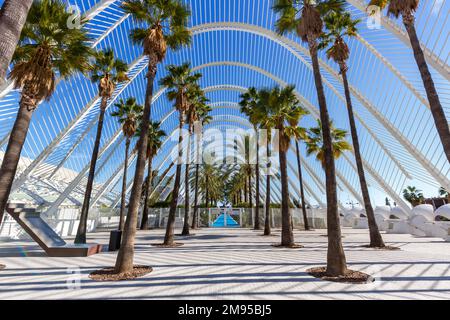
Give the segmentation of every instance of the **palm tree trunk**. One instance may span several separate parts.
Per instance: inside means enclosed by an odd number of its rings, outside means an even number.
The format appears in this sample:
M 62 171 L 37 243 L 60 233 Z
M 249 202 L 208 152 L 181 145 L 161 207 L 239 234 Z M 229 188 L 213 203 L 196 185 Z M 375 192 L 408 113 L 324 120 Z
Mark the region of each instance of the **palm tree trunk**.
M 266 182 L 266 189 L 265 210 L 265 220 L 264 235 L 267 236 L 271 235 L 271 228 L 270 221 L 271 219 L 270 214 L 271 192 L 271 176 L 270 172 L 271 168 L 271 164 L 270 157 L 271 157 L 270 142 L 268 141 L 266 146 L 267 150 L 267 157 L 268 161 L 267 165 Z
M 207 209 L 209 206 L 209 187 L 208 189 L 209 183 L 209 178 L 207 173 L 206 170 L 205 171 L 205 185 L 206 183 L 205 189 L 206 187 L 205 194 L 205 203 Z M 207 168 L 203 168 L 205 169 Z
M 148 133 L 151 115 L 151 106 L 153 94 L 153 85 L 157 70 L 158 59 L 156 53 L 150 53 L 149 56 L 145 102 L 141 126 L 141 134 L 137 144 L 137 148 L 138 152 L 133 186 L 131 192 L 128 212 L 125 224 L 121 247 L 118 254 L 115 267 L 115 272 L 121 273 L 133 271 L 134 249 L 135 237 L 137 225 L 138 213 L 142 189 L 142 185 L 144 177 L 148 139 Z
M 256 197 L 255 203 L 256 202 L 255 214 L 254 229 L 259 231 L 260 227 L 259 213 L 260 199 L 260 183 L 259 178 L 260 180 L 259 165 L 259 134 L 257 129 L 256 131 L 257 139 L 256 162 L 255 169 L 256 189 L 256 193 L 255 197 Z
M 282 200 L 281 212 L 282 220 L 281 243 L 282 246 L 292 246 L 294 243 L 294 238 L 292 226 L 292 218 L 290 209 L 289 204 L 289 193 L 288 184 L 287 167 L 287 163 L 286 152 L 280 149 L 279 152 L 280 170 L 281 174 Z
M 439 136 L 443 146 L 444 151 L 449 162 L 450 162 L 450 131 L 447 119 L 439 98 L 436 88 L 427 64 L 425 58 L 424 54 L 419 41 L 415 27 L 415 17 L 411 14 L 403 14 L 403 22 L 408 33 L 414 54 L 414 57 L 418 66 L 430 105 L 430 107 Z
M 296 139 L 296 151 L 298 168 L 299 180 L 301 197 L 302 215 L 303 213 L 304 227 L 306 231 L 310 231 L 309 223 L 307 218 L 306 205 L 304 191 L 303 179 L 302 174 L 302 168 L 298 141 Z
M 350 126 L 354 151 L 358 174 L 363 198 L 368 221 L 370 237 L 370 247 L 386 247 L 380 233 L 375 219 L 374 212 L 371 202 L 367 184 L 362 160 L 360 150 L 359 140 L 355 122 L 350 92 L 349 88 L 345 63 L 341 63 L 341 72 L 343 79 L 344 86 Z
M 107 105 L 107 98 L 103 96 L 101 100 L 100 111 L 98 122 L 97 131 L 91 158 L 90 167 L 82 208 L 80 218 L 80 220 L 75 239 L 75 244 L 85 244 L 86 242 L 87 223 L 90 206 L 90 202 L 91 198 L 95 175 L 96 166 L 99 152 L 101 139 L 105 113 Z
M 148 222 L 148 214 L 149 208 L 148 204 L 151 192 L 153 180 L 153 174 L 152 165 L 153 157 L 151 154 L 148 160 L 148 166 L 147 183 L 147 187 L 145 191 L 145 195 L 143 212 L 142 217 L 140 229 L 143 230 L 147 230 L 149 229 Z
M 6 77 L 7 71 L 14 53 L 20 37 L 21 31 L 26 21 L 29 10 L 32 4 L 33 0 L 5 0 L 0 11 L 0 34 L 2 35 L 0 39 L 0 88 L 3 84 Z
M 248 194 L 247 181 L 244 177 L 245 182 L 244 183 L 244 201 L 247 205 L 248 203 Z M 251 219 L 250 222 L 251 224 Z
M 183 152 L 182 148 L 183 136 L 183 123 L 184 115 L 181 111 L 180 116 L 179 135 L 178 150 L 178 154 L 176 174 L 173 190 L 169 214 L 167 223 L 165 236 L 163 244 L 169 246 L 174 244 L 174 236 L 175 216 L 178 203 L 180 183 L 181 178 L 182 162 L 182 158 Z
M 195 175 L 195 182 L 194 209 L 192 222 L 191 229 L 195 229 L 194 230 L 198 228 L 198 223 L 197 219 L 198 215 L 198 196 L 199 192 L 198 192 L 199 172 L 199 163 L 196 164 Z
M 249 170 L 248 183 L 249 201 L 250 212 L 249 217 L 250 221 L 250 225 L 251 227 L 253 223 L 253 227 L 254 229 L 253 213 L 253 208 L 252 189 L 252 172 L 251 165 L 249 162 Z
M 10 135 L 8 144 L 5 152 L 0 171 L 0 226 L 2 222 L 8 199 L 19 162 L 22 149 L 25 142 L 34 109 L 35 109 L 38 102 L 33 96 L 28 88 L 26 86 L 22 92 L 22 97 L 19 104 L 19 108 L 15 122 Z
M 188 143 L 186 156 L 185 173 L 185 212 L 184 223 L 182 233 L 183 236 L 186 236 L 190 234 L 189 230 L 190 204 L 190 191 L 189 174 L 190 162 L 191 140 L 191 133 L 188 138 Z
M 131 141 L 129 137 L 127 137 L 125 147 L 125 157 L 124 168 L 122 184 L 121 197 L 120 217 L 118 230 L 123 232 L 124 227 L 124 223 L 126 204 L 126 196 L 127 182 L 128 160 L 129 149 L 130 143 Z
M 327 263 L 327 275 L 332 276 L 341 276 L 345 274 L 347 270 L 346 259 L 342 243 L 337 200 L 337 188 L 335 164 L 333 155 L 330 122 L 322 80 L 317 53 L 318 47 L 316 38 L 312 35 L 308 35 L 308 41 L 310 53 L 312 61 L 315 84 L 318 96 L 318 100 L 320 109 L 320 116 L 322 124 L 324 148 L 326 185 L 327 201 L 327 218 L 328 240 Z

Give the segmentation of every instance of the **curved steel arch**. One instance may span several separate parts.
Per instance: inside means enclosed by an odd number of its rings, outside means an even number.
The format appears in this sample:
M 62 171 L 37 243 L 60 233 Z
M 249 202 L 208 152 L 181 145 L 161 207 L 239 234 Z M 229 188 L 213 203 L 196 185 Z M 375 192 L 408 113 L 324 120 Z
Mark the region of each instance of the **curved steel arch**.
M 279 79 L 273 75 L 266 71 L 257 67 L 241 63 L 225 62 L 227 64 L 231 65 L 235 65 L 248 68 L 260 73 L 270 78 L 284 87 L 286 84 L 283 80 Z M 318 117 L 318 113 L 316 108 L 306 99 L 297 93 L 300 99 L 308 108 L 312 114 Z M 198 70 L 205 67 L 216 65 L 220 65 L 220 61 L 215 63 L 211 63 L 199 66 L 193 68 L 194 70 Z M 230 86 L 224 86 L 231 90 L 245 91 L 246 89 L 238 86 L 234 86 L 228 85 Z M 155 101 L 164 93 L 165 89 L 163 88 L 158 91 L 155 95 L 153 101 Z M 385 182 L 379 183 L 380 187 L 387 184 Z M 214 87 L 211 87 L 206 90 L 213 90 Z M 395 193 L 390 196 L 395 197 Z M 166 117 L 170 117 L 169 113 Z M 374 171 L 373 169 L 370 171 Z M 376 176 L 376 180 L 378 180 Z
M 349 83 L 349 87 L 351 92 L 361 103 L 385 128 L 417 161 L 437 182 L 444 186 L 450 187 L 450 180 L 443 175 L 439 170 L 435 168 L 417 148 L 387 119 L 384 116 L 358 89 Z M 267 38 L 278 43 L 287 49 L 303 62 L 310 69 L 313 67 L 294 51 L 290 46 L 310 57 L 309 51 L 305 48 L 297 43 L 284 37 L 282 37 L 267 29 L 261 27 L 240 23 L 211 23 L 211 24 L 196 26 L 191 29 L 196 31 L 198 28 L 202 33 L 214 30 L 230 30 L 250 32 Z M 340 83 L 344 82 L 337 72 L 319 57 L 319 64 Z M 342 97 L 326 79 L 323 79 L 325 84 L 330 87 L 333 92 L 341 99 Z M 398 160 L 392 160 L 401 168 L 402 172 L 406 172 L 406 176 L 410 179 L 410 175 L 403 167 Z M 410 89 L 414 88 L 412 84 L 408 83 L 405 77 L 398 78 Z M 355 115 L 365 128 L 369 128 L 355 112 Z M 376 142 L 380 141 L 380 145 L 384 151 L 388 150 L 378 138 L 375 138 Z M 415 91 L 414 96 L 420 96 L 419 92 Z M 376 136 L 368 130 L 372 137 Z M 390 155 L 389 151 L 387 154 Z
M 425 58 L 430 65 L 446 79 L 450 82 L 450 69 L 447 64 L 443 61 L 430 50 L 425 44 L 421 43 L 421 46 L 425 54 Z M 411 43 L 408 36 L 405 31 L 398 26 L 390 19 L 388 17 L 382 16 L 381 18 L 381 22 L 385 29 L 392 33 L 394 35 L 409 48 L 411 48 Z M 366 13 L 367 4 L 360 0 L 345 0 L 349 3 L 356 8 L 365 13 Z
M 339 179 L 346 188 L 354 197 L 356 199 L 361 203 L 363 203 L 363 201 L 361 197 L 358 192 L 354 189 L 341 173 L 340 173 L 338 169 L 336 169 L 337 175 Z M 225 116 L 216 116 L 216 118 L 221 117 L 228 117 L 232 119 L 230 119 L 218 120 L 221 121 L 235 122 L 244 126 L 248 126 L 250 129 L 252 126 L 248 119 L 231 115 L 227 115 Z M 295 151 L 291 143 L 289 150 L 293 152 L 295 155 Z M 292 165 L 288 162 L 289 167 L 295 172 L 295 171 L 296 170 L 292 169 Z
M 320 180 L 312 169 L 302 156 L 302 161 L 305 163 L 305 167 L 308 173 L 317 180 L 313 180 L 319 187 L 319 189 L 325 190 L 324 184 Z M 105 181 L 105 185 L 109 185 L 111 180 L 112 181 L 116 180 L 116 176 L 120 175 L 120 174 L 124 169 L 124 163 L 116 169 L 116 173 L 106 182 Z M 318 203 L 322 206 L 324 205 L 322 201 L 312 191 L 312 190 L 308 184 L 308 193 L 312 195 L 316 199 Z M 159 169 L 167 162 L 169 157 L 175 147 L 175 145 L 165 158 L 159 165 Z M 165 115 L 161 123 L 164 123 L 171 115 L 175 113 L 175 110 L 172 110 Z M 164 140 L 162 147 L 164 146 L 169 139 L 173 134 L 173 131 L 172 134 Z M 206 88 L 205 91 L 219 90 L 221 88 Z M 94 202 L 98 202 L 100 195 L 96 195 Z M 132 183 L 132 180 L 127 186 L 127 190 L 129 190 Z M 101 191 L 102 193 L 106 192 L 106 189 L 102 188 Z M 120 200 L 120 196 L 113 202 L 114 203 Z M 290 163 L 289 164 L 292 171 L 295 172 Z M 242 125 L 248 126 L 247 122 Z M 296 188 L 295 184 L 293 184 L 293 188 Z M 289 182 L 292 184 L 292 181 Z M 130 164 L 131 167 L 131 161 Z
M 427 159 L 411 145 L 410 141 L 388 121 L 384 117 L 358 90 L 351 86 L 351 91 L 373 115 L 391 134 L 420 163 L 433 177 L 437 181 L 444 186 L 450 186 L 450 181 L 442 173 L 429 163 Z M 282 41 L 282 45 L 298 57 L 304 64 L 309 65 L 306 61 L 293 50 L 289 46 L 293 47 L 307 55 L 310 53 L 302 46 L 284 37 L 280 37 L 269 30 L 261 27 L 238 23 L 213 23 L 200 25 L 192 28 L 194 34 L 198 34 L 214 30 L 218 30 L 230 28 L 234 30 L 252 32 L 268 38 L 278 43 Z M 56 145 L 51 143 L 40 155 L 31 165 L 15 186 L 21 185 L 29 174 L 49 155 Z M 390 152 L 363 121 L 359 122 L 368 130 L 369 134 L 373 137 L 388 156 L 405 175 L 410 178 L 409 174 L 395 157 Z M 342 81 L 341 77 L 326 63 L 321 60 L 321 65 L 340 82 Z M 136 76 L 145 69 L 145 61 L 147 57 L 141 57 L 134 64 L 144 65 L 136 74 Z M 65 136 L 76 123 L 80 119 L 77 117 L 60 135 Z M 92 104 L 82 109 L 87 112 L 93 105 Z M 161 92 L 158 92 L 153 99 L 156 100 Z M 130 82 L 124 85 L 125 88 Z M 339 93 L 338 97 L 342 97 Z M 336 90 L 331 89 L 336 93 Z
M 216 118 L 220 116 L 215 116 L 216 120 L 215 118 L 211 123 L 212 124 L 218 122 L 234 122 L 242 125 L 249 128 L 252 128 L 252 125 L 247 121 L 248 122 L 242 121 L 245 119 L 238 117 L 234 116 L 232 117 L 236 119 L 229 119 L 225 120 Z M 315 194 L 312 190 L 307 182 L 305 180 L 305 186 L 307 189 L 309 194 L 315 198 L 318 203 L 322 206 L 324 205 L 322 201 Z M 297 195 L 299 198 L 300 196 L 300 192 L 290 177 L 288 177 L 289 183 Z M 289 167 L 294 173 L 295 171 L 290 163 L 288 163 Z M 173 146 L 171 151 L 168 153 L 170 154 L 174 151 L 177 146 Z M 180 181 L 181 185 L 184 181 L 184 175 L 183 174 Z M 167 158 L 159 165 L 161 166 L 168 160 Z M 181 190 L 184 190 L 182 186 Z M 291 150 L 292 152 L 292 148 L 291 146 Z M 292 197 L 291 193 L 290 196 Z
M 243 63 L 226 61 L 224 65 L 234 65 L 249 69 L 262 74 L 268 77 L 282 86 L 286 86 L 287 83 L 273 75 L 267 71 L 255 66 Z M 310 101 L 301 95 L 296 91 L 296 93 L 299 99 L 317 120 L 319 118 L 318 109 L 311 104 Z M 399 204 L 406 209 L 410 210 L 406 203 L 402 199 L 398 197 L 397 193 L 395 192 L 391 194 L 393 190 L 389 189 L 390 190 L 386 190 L 390 196 L 397 199 Z M 233 85 L 223 86 L 229 90 L 236 90 L 244 93 L 247 89 L 239 86 Z M 380 186 L 385 186 L 388 184 L 378 175 L 372 175 Z M 220 62 L 213 62 L 215 63 L 210 63 L 199 66 L 192 68 L 196 71 L 207 66 L 221 65 Z M 376 172 L 366 160 L 365 164 L 367 167 L 369 172 Z M 344 158 L 351 164 L 352 164 L 349 158 Z M 358 196 L 354 197 L 358 199 Z M 341 175 L 342 179 L 344 177 Z M 160 90 L 164 91 L 165 89 Z M 351 167 L 354 169 L 354 166 Z M 350 184 L 347 185 L 351 186 Z

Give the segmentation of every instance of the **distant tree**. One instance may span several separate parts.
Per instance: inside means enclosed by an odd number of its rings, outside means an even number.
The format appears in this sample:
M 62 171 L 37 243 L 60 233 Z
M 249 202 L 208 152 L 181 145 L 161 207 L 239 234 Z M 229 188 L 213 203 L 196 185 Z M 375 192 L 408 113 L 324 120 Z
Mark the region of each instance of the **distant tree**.
M 404 199 L 408 201 L 414 207 L 418 206 L 424 202 L 424 196 L 421 190 L 420 190 L 413 186 L 407 186 L 407 188 L 403 190 L 403 195 Z

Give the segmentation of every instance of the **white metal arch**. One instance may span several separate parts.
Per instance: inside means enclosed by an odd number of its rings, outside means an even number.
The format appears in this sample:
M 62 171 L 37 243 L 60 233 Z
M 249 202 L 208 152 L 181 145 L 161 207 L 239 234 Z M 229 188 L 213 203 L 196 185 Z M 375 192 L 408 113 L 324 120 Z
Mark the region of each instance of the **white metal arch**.
M 428 63 L 447 80 L 450 81 L 450 69 L 447 64 L 443 61 L 437 56 L 428 48 L 424 44 L 420 44 L 425 54 L 425 57 Z M 382 15 L 381 22 L 383 27 L 394 35 L 400 40 L 408 47 L 411 48 L 411 44 L 408 36 L 404 30 L 403 30 L 390 19 Z M 365 13 L 368 5 L 361 0 L 345 0 L 349 3 L 356 8 Z
M 429 162 L 424 155 L 413 146 L 409 140 L 382 114 L 378 110 L 359 90 L 350 83 L 349 86 L 351 92 L 362 104 L 377 120 L 418 162 L 422 167 L 426 169 L 435 180 L 443 186 L 450 187 L 450 180 L 446 177 Z M 212 23 L 210 24 L 197 26 L 192 28 L 192 30 L 202 32 L 208 32 L 212 30 L 231 30 L 249 32 L 265 37 L 283 46 L 295 55 L 295 56 L 310 69 L 313 67 L 307 62 L 291 48 L 294 48 L 309 57 L 309 51 L 298 43 L 281 36 L 267 29 L 257 26 L 240 23 Z M 319 64 L 331 75 L 339 82 L 342 83 L 342 79 L 336 71 L 325 62 L 319 58 Z M 415 87 L 398 72 L 400 80 L 410 89 Z M 342 97 L 329 82 L 323 79 L 325 84 L 332 87 L 332 91 L 339 97 Z M 407 172 L 397 159 L 393 161 L 404 170 L 401 171 Z M 412 93 L 416 96 L 422 96 L 415 89 Z M 375 140 L 380 141 L 383 151 L 387 150 L 379 139 Z M 361 123 L 367 128 L 370 128 L 362 121 Z M 362 119 L 357 115 L 355 116 L 361 121 Z M 405 176 L 410 177 L 409 172 Z M 378 58 L 382 57 L 379 53 Z M 387 61 L 382 59 L 381 62 Z M 429 106 L 427 103 L 425 106 Z
M 450 182 L 442 173 L 429 163 L 429 162 L 392 124 L 387 122 L 383 115 L 358 91 L 355 88 L 351 87 L 352 92 L 375 117 L 405 148 L 442 186 L 450 186 Z M 304 59 L 288 47 L 291 46 L 305 54 L 309 54 L 305 48 L 298 44 L 284 37 L 280 37 L 269 30 L 260 27 L 248 25 L 240 23 L 214 23 L 212 24 L 202 25 L 192 28 L 194 34 L 198 34 L 212 30 L 225 30 L 229 28 L 235 30 L 255 33 L 268 38 L 278 43 L 282 40 L 282 45 L 295 54 L 300 58 L 302 62 L 308 64 Z M 43 162 L 46 158 L 57 145 L 86 113 L 93 107 L 94 102 L 87 105 L 79 115 L 66 128 L 40 155 L 17 180 L 13 187 L 16 188 L 21 185 L 39 164 Z M 409 178 L 411 177 L 401 164 L 390 152 L 362 120 L 362 124 L 385 152 L 394 162 L 401 171 Z M 145 57 L 140 57 L 132 66 L 142 66 L 135 75 L 135 77 L 146 68 Z M 321 60 L 321 66 L 323 67 L 338 80 L 341 81 L 341 77 L 326 63 Z M 93 119 L 88 127 L 90 127 L 96 122 Z M 130 83 L 124 84 L 124 89 Z M 159 97 L 157 93 L 155 100 Z M 336 93 L 336 89 L 332 90 Z M 343 97 L 339 94 L 338 97 Z

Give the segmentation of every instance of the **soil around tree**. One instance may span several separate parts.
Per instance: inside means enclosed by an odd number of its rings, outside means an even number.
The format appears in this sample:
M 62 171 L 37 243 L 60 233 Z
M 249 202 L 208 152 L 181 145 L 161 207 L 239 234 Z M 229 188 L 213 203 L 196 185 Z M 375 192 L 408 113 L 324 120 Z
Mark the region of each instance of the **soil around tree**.
M 308 274 L 316 278 L 327 281 L 343 283 L 362 284 L 368 284 L 374 282 L 375 280 L 373 277 L 365 273 L 358 271 L 348 269 L 344 276 L 334 277 L 328 276 L 326 273 L 326 267 L 318 267 L 314 268 L 311 268 L 306 271 Z
M 153 268 L 146 266 L 136 265 L 131 272 L 121 273 L 116 273 L 114 268 L 106 268 L 99 270 L 90 273 L 89 278 L 94 281 L 102 282 L 111 281 L 122 281 L 131 280 L 142 277 L 152 272 Z
M 272 244 L 271 246 L 276 248 L 280 248 L 297 249 L 303 248 L 305 247 L 299 244 L 294 244 L 296 243 L 289 245 L 284 245 L 276 243 L 277 244 Z
M 180 247 L 184 245 L 184 243 L 178 243 L 174 242 L 174 243 L 169 245 L 161 244 L 151 244 L 152 246 L 162 248 L 176 248 Z
M 6 265 L 0 264 L 0 270 L 1 270 L 6 268 Z
M 362 245 L 361 247 L 363 248 L 372 249 L 380 251 L 401 251 L 401 248 L 387 245 L 383 247 L 375 247 L 368 245 Z

